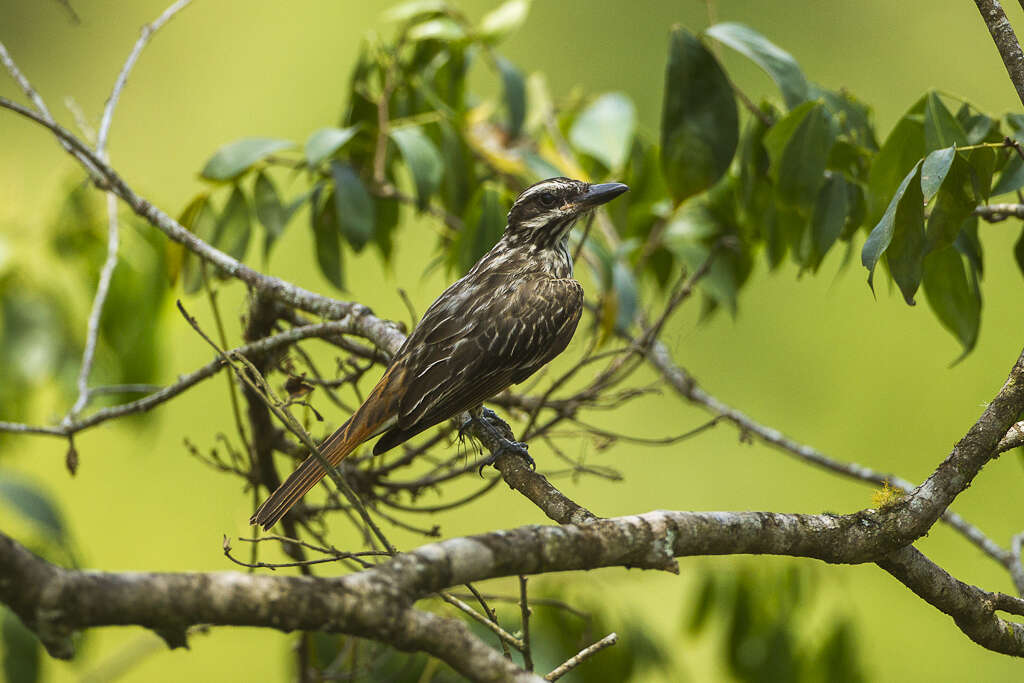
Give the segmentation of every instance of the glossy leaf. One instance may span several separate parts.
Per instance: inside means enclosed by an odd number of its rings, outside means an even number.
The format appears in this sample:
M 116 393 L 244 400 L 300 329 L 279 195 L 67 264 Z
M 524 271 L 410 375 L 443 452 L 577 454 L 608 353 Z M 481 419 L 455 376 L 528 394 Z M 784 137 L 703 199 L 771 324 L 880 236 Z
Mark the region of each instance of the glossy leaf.
M 964 223 L 972 214 L 977 203 L 968 191 L 971 185 L 971 168 L 958 153 L 953 159 L 938 192 L 927 221 L 926 236 L 929 250 L 939 249 L 952 244 L 961 230 Z
M 431 197 L 437 191 L 441 181 L 443 170 L 443 161 L 440 154 L 434 145 L 419 127 L 405 127 L 390 131 L 390 135 L 398 147 L 406 164 L 411 172 L 416 189 L 418 209 L 423 210 L 427 205 Z
M 442 16 L 413 25 L 407 33 L 407 38 L 412 41 L 435 40 L 450 42 L 462 40 L 467 36 L 462 26 L 451 18 L 446 16 Z
M 0 477 L 0 500 L 15 510 L 23 517 L 35 526 L 47 539 L 62 543 L 64 538 L 65 528 L 63 518 L 55 504 L 47 493 L 33 485 L 13 478 L 3 473 Z
M 662 171 L 670 192 L 677 203 L 714 185 L 728 169 L 736 149 L 739 135 L 737 109 L 731 83 L 712 53 L 684 28 L 676 27 L 672 31 L 666 72 L 661 127 Z
M 241 189 L 237 185 L 233 190 L 218 220 L 213 234 L 212 245 L 233 257 L 240 260 L 244 258 L 251 236 L 251 218 L 248 203 Z
M 253 200 L 256 216 L 265 229 L 264 250 L 264 259 L 268 255 L 273 243 L 283 234 L 287 216 L 275 186 L 268 176 L 261 171 L 256 177 L 253 190 Z
M 740 23 L 725 22 L 714 25 L 704 32 L 709 36 L 746 56 L 767 72 L 779 87 L 788 108 L 791 109 L 808 99 L 808 84 L 802 71 L 792 55 L 771 42 L 758 32 Z
M 331 173 L 334 183 L 333 201 L 336 213 L 336 221 L 338 229 L 355 251 L 360 251 L 373 238 L 375 220 L 373 199 L 352 167 L 334 159 L 330 165 Z
M 631 99 L 623 93 L 608 93 L 600 96 L 577 116 L 569 132 L 569 140 L 575 148 L 584 152 L 599 160 L 610 170 L 620 170 L 627 159 L 631 148 L 636 126 L 636 109 Z
M 479 34 L 482 39 L 489 42 L 497 42 L 520 28 L 527 18 L 532 3 L 528 0 L 509 0 L 484 16 L 480 23 Z
M 956 145 L 933 151 L 924 160 L 922 166 L 921 183 L 924 202 L 929 202 L 939 190 L 949 171 L 956 153 Z
M 232 180 L 248 170 L 253 165 L 275 152 L 292 147 L 295 144 L 290 141 L 279 139 L 253 137 L 240 140 L 221 147 L 208 161 L 201 172 L 202 177 L 210 180 L 225 181 Z
M 327 127 L 313 132 L 306 141 L 304 151 L 307 163 L 312 167 L 317 165 L 332 155 L 354 137 L 358 130 L 358 126 L 350 126 L 345 128 Z
M 924 128 L 922 118 L 925 101 L 923 97 L 900 119 L 887 138 L 871 164 L 868 183 L 869 195 L 868 218 L 870 222 L 876 223 L 880 220 L 897 188 L 908 172 L 924 155 L 925 146 L 924 137 Z
M 321 272 L 329 282 L 339 289 L 344 289 L 343 266 L 336 207 L 333 193 L 321 202 L 322 188 L 317 188 L 314 192 L 311 202 L 311 226 L 314 234 L 316 256 Z
M 909 303 L 913 303 L 913 295 L 920 282 L 924 243 L 923 202 L 919 178 L 920 166 L 918 162 L 906 176 L 894 195 L 881 219 L 869 235 L 862 249 L 862 263 L 869 271 L 868 285 L 873 289 L 874 270 L 880 257 L 886 252 L 891 274 Z
M 399 4 L 389 9 L 383 14 L 384 20 L 399 22 L 406 21 L 424 16 L 434 15 L 446 11 L 449 7 L 448 3 L 444 0 L 413 0 Z
M 521 72 L 513 63 L 499 55 L 496 60 L 502 78 L 503 96 L 507 114 L 507 132 L 510 139 L 515 139 L 520 135 L 526 115 L 526 88 L 525 81 Z
M 925 96 L 924 125 L 925 146 L 927 150 L 935 150 L 949 147 L 955 145 L 961 147 L 967 144 L 966 135 L 960 124 L 946 107 L 938 95 L 934 91 Z
M 964 355 L 971 351 L 976 343 L 980 322 L 981 302 L 979 294 L 968 280 L 961 254 L 950 245 L 929 254 L 925 259 L 923 267 L 923 287 L 928 303 L 944 327 L 956 337 L 962 346 Z

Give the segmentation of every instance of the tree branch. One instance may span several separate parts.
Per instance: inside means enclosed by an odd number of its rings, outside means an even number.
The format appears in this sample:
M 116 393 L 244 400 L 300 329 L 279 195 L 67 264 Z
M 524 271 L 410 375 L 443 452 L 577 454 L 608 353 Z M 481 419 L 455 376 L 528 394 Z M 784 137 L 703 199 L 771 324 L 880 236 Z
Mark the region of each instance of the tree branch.
M 999 52 L 1009 76 L 1023 105 L 1024 103 L 1024 56 L 1013 29 L 1008 20 L 998 0 L 974 0 L 989 30 L 991 36 Z

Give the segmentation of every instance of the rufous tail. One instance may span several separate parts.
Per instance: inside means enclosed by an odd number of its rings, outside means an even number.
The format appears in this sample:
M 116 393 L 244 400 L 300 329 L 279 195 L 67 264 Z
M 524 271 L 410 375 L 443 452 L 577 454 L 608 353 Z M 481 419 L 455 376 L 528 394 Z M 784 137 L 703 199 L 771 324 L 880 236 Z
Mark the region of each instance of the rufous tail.
M 267 531 L 282 518 L 287 511 L 327 474 L 314 455 L 310 455 L 272 494 L 257 510 L 248 521 L 252 525 L 260 525 Z M 353 424 L 358 416 L 358 412 L 330 436 L 321 443 L 320 450 L 325 459 L 333 466 L 337 466 L 340 462 L 365 440 L 372 435 L 372 429 L 368 431 L 364 420 L 358 420 L 361 425 Z

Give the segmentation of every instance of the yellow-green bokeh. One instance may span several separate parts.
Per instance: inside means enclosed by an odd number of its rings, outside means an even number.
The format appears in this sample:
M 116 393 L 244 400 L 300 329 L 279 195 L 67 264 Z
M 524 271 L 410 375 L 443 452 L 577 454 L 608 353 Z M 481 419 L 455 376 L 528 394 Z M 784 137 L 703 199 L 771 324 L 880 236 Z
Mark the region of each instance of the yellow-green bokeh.
M 790 267 L 772 275 L 760 264 L 733 320 L 724 314 L 698 326 L 696 308 L 684 309 L 664 335 L 671 351 L 712 393 L 767 424 L 837 457 L 919 481 L 941 460 L 999 386 L 1021 346 L 1021 278 L 1011 256 L 1016 224 L 982 225 L 987 258 L 980 342 L 968 359 L 949 369 L 959 349 L 923 303 L 912 309 L 882 287 L 874 301 L 856 264 L 837 276 L 840 253 L 829 257 L 818 276 L 799 279 Z M 349 71 L 364 33 L 390 31 L 376 3 L 197 0 L 154 39 L 135 69 L 115 117 L 109 150 L 113 164 L 136 190 L 173 215 L 202 187 L 196 172 L 218 145 L 250 134 L 304 140 L 311 130 L 337 122 Z M 221 537 L 245 535 L 252 501 L 235 479 L 216 473 L 186 454 L 184 437 L 208 448 L 218 430 L 231 431 L 225 381 L 217 377 L 157 411 L 154 419 L 105 425 L 77 439 L 82 466 L 74 479 L 63 469 L 64 442 L 41 437 L 5 439 L 0 464 L 24 473 L 59 498 L 86 566 L 106 570 L 232 570 L 220 552 Z M 785 2 L 714 3 L 716 19 L 747 22 L 793 53 L 811 79 L 832 88 L 845 87 L 872 105 L 881 134 L 928 87 L 956 93 L 991 113 L 1021 108 L 972 2 Z M 624 482 L 565 482 L 566 491 L 603 516 L 665 508 L 846 512 L 870 505 L 870 489 L 814 469 L 761 445 L 742 445 L 733 430 L 723 426 L 692 441 L 659 450 L 623 445 L 589 456 L 624 472 Z M 592 1 L 587 3 L 536 2 L 527 23 L 501 50 L 527 72 L 544 71 L 555 94 L 580 86 L 587 92 L 624 91 L 637 102 L 642 131 L 656 134 L 667 32 L 676 21 L 696 30 L 708 23 L 705 3 Z M 872 680 L 1020 680 L 1021 663 L 973 645 L 951 622 L 876 567 L 816 567 L 823 576 L 825 611 L 856 616 L 864 660 Z M 72 0 L 84 23 L 74 27 L 57 1 L 0 0 L 0 37 L 62 122 L 73 125 L 63 99 L 71 95 L 93 122 L 140 27 L 164 9 L 164 0 Z M 42 277 L 62 278 L 37 260 L 42 230 L 55 213 L 73 166 L 46 131 L 0 111 L 0 234 L 8 253 Z M 289 638 L 263 629 L 222 629 L 193 638 L 191 651 L 156 649 L 127 674 L 126 680 L 281 680 L 290 672 Z M 396 289 L 405 288 L 421 312 L 445 282 L 438 272 L 422 277 L 434 239 L 429 224 L 414 221 L 403 230 L 395 266 L 384 277 L 372 253 L 347 259 L 349 294 L 386 317 L 407 318 Z M 594 591 L 649 619 L 652 630 L 672 635 L 691 600 L 692 574 L 742 559 L 685 559 L 680 576 L 607 570 L 573 577 L 574 591 Z M 1008 456 L 991 464 L 954 507 L 1003 545 L 1024 527 L 1020 462 Z M 537 509 L 502 487 L 468 509 L 435 517 L 447 536 L 545 521 Z M 959 578 L 992 590 L 1011 590 L 1007 573 L 941 525 L 917 545 Z M 673 434 L 700 424 L 705 415 L 666 393 L 608 417 L 610 425 L 636 434 Z M 48 680 L 73 680 L 128 649 L 156 639 L 138 629 L 108 629 L 93 634 L 88 648 L 74 663 L 46 662 Z M 295 222 L 274 255 L 268 271 L 315 290 L 331 291 L 314 268 L 309 230 Z M 169 307 L 164 382 L 207 361 L 211 354 Z M 678 662 L 693 680 L 710 680 L 724 671 L 709 643 L 676 641 Z M 774 96 L 770 80 L 734 54 L 721 55 L 738 84 L 753 96 Z M 237 286 L 222 298 L 231 333 L 237 334 L 242 293 Z M 497 3 L 469 0 L 458 4 L 476 17 Z M 0 74 L 0 95 L 21 99 L 14 85 Z M 211 312 L 202 299 L 189 306 L 208 321 Z M 1011 20 L 1024 27 L 1020 9 L 1007 2 Z M 493 92 L 492 75 L 481 72 L 475 80 Z M 397 534 L 405 548 L 419 541 Z

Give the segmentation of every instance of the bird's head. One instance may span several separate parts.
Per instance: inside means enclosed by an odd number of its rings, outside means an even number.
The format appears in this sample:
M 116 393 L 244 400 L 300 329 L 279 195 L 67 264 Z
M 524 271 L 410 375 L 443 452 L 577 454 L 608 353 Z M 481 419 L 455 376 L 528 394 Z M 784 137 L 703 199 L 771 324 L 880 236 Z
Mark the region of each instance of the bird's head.
M 518 196 L 509 213 L 506 237 L 544 247 L 553 247 L 565 238 L 575 221 L 598 206 L 611 200 L 628 190 L 628 186 L 621 183 L 593 184 L 563 177 L 557 177 L 541 181 L 527 188 Z

